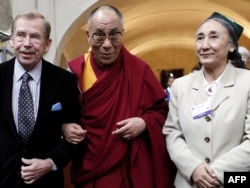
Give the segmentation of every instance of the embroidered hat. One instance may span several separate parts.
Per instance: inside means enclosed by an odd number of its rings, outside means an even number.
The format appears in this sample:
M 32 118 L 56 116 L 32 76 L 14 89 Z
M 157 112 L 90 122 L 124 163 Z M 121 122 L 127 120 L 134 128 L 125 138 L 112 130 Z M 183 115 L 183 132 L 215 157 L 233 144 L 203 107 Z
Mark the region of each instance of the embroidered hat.
M 217 12 L 214 12 L 208 19 L 214 18 L 218 18 L 222 19 L 230 24 L 233 28 L 238 39 L 239 39 L 244 29 L 244 27 L 243 27 L 234 21 L 221 14 Z

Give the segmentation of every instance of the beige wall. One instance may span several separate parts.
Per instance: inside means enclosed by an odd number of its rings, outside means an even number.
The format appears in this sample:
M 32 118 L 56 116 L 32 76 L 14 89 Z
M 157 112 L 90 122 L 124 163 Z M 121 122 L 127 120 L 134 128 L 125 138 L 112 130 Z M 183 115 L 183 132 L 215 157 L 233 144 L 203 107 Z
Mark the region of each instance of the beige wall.
M 0 3 L 10 1 L 13 17 L 20 12 L 27 10 L 34 9 L 38 10 L 44 14 L 52 24 L 52 31 L 51 36 L 53 41 L 51 49 L 45 58 L 62 67 L 66 67 L 66 62 L 82 54 L 89 49 L 85 34 L 86 28 L 87 16 L 90 10 L 100 5 L 109 4 L 116 6 L 122 11 L 124 15 L 125 27 L 124 44 L 132 53 L 147 61 L 159 79 L 159 70 L 166 69 L 178 69 L 183 68 L 185 74 L 189 73 L 192 68 L 196 63 L 196 58 L 194 54 L 194 33 L 200 23 L 214 11 L 219 11 L 232 18 L 245 27 L 243 34 L 238 44 L 245 46 L 250 50 L 250 15 L 249 13 L 250 1 L 240 0 L 221 0 L 217 1 L 205 0 L 119 0 L 40 0 L 1 0 Z

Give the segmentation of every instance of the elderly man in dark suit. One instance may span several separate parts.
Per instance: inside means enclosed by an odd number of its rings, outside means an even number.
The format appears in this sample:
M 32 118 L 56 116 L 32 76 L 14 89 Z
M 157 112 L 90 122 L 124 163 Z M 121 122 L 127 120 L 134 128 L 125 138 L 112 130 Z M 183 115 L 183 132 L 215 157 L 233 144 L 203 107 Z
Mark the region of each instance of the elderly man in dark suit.
M 16 57 L 8 61 L 0 64 L 0 163 L 0 188 L 24 188 L 28 187 L 37 188 L 55 187 L 58 188 L 63 187 L 63 168 L 72 158 L 77 148 L 73 145 L 66 142 L 61 135 L 61 128 L 62 124 L 71 122 L 80 123 L 80 108 L 78 99 L 79 93 L 75 77 L 70 73 L 44 60 L 43 55 L 48 52 L 51 44 L 50 33 L 50 24 L 39 12 L 28 12 L 20 14 L 16 17 L 13 23 L 10 44 L 14 51 Z

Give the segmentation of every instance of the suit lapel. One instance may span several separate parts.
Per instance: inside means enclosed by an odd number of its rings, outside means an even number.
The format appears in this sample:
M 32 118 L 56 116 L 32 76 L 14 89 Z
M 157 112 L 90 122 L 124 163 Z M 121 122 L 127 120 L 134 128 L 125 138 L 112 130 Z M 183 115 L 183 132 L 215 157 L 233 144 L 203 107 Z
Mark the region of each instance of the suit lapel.
M 198 105 L 207 101 L 208 100 L 205 90 L 203 78 L 203 72 L 202 70 L 200 71 L 196 73 L 195 73 L 192 86 L 192 90 L 193 94 L 192 96 L 194 96 L 194 101 L 195 105 Z
M 47 62 L 44 60 L 43 59 L 41 79 L 40 88 L 40 94 L 38 112 L 37 117 L 36 126 L 39 126 L 43 120 L 42 118 L 44 114 L 47 114 L 50 109 L 51 108 L 50 103 L 52 97 L 50 94 L 52 89 L 53 89 L 56 87 L 54 81 L 54 76 L 52 71 L 51 73 L 51 69 L 48 68 L 48 66 L 52 66 Z
M 215 94 L 212 99 L 211 104 L 213 110 L 217 108 L 222 102 L 229 98 L 229 93 L 230 95 L 229 88 L 235 85 L 235 68 L 229 63 L 228 63 L 221 79 L 217 87 L 216 93 Z
M 235 84 L 234 77 L 235 79 L 235 71 L 234 67 L 230 64 L 228 63 L 221 79 L 217 87 L 217 90 L 213 97 L 211 101 L 211 106 L 212 110 L 216 109 L 221 103 L 229 97 L 229 92 L 227 88 L 229 88 Z M 195 75 L 194 76 L 194 81 L 192 85 L 192 91 L 194 92 L 192 96 L 194 96 L 194 101 L 196 105 L 200 104 L 207 101 L 208 100 L 205 89 L 203 79 L 203 71 L 201 70 Z
M 7 99 L 3 102 L 7 104 L 3 105 L 5 106 L 6 117 L 6 121 L 8 121 L 8 125 L 10 125 L 10 128 L 13 133 L 14 133 L 18 140 L 18 134 L 16 125 L 14 121 L 13 113 L 12 108 L 12 95 L 13 83 L 14 65 L 15 60 L 13 57 L 8 63 L 6 70 L 3 74 L 5 74 L 4 79 L 5 77 L 4 83 L 4 87 L 3 85 L 4 90 L 2 91 L 3 93 L 3 99 Z

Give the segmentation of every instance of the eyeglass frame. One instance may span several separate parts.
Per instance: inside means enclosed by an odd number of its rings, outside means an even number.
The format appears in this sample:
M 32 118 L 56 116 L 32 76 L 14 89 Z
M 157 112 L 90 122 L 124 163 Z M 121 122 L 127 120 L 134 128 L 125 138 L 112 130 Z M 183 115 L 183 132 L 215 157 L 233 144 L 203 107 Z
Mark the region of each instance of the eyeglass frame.
M 112 32 L 108 34 L 106 34 L 103 32 L 97 32 L 93 33 L 91 37 L 92 37 L 92 38 L 96 44 L 103 44 L 106 39 L 108 38 L 108 40 L 112 43 L 118 43 L 122 41 L 123 32 L 115 31 L 117 32 Z M 114 35 L 119 34 L 121 38 L 119 39 L 121 40 L 116 41 L 112 41 L 111 36 L 112 38 L 112 34 Z M 99 35 L 99 37 L 106 37 L 101 41 L 97 41 L 95 38 L 96 35 Z

